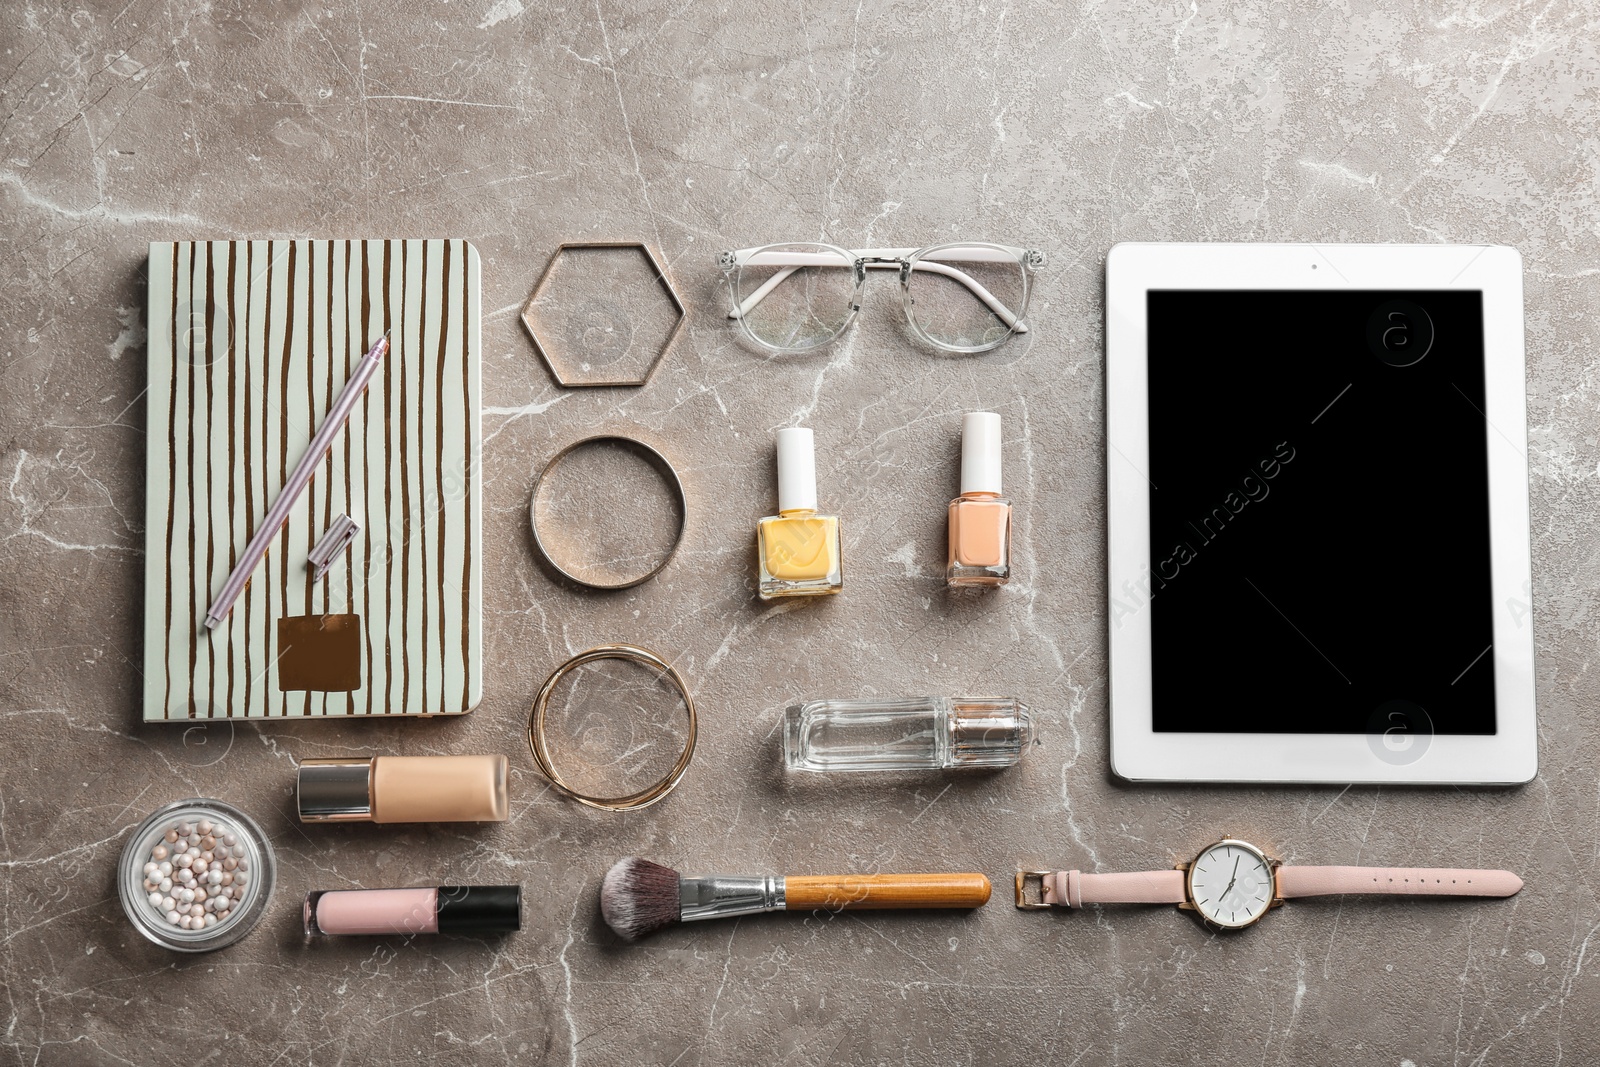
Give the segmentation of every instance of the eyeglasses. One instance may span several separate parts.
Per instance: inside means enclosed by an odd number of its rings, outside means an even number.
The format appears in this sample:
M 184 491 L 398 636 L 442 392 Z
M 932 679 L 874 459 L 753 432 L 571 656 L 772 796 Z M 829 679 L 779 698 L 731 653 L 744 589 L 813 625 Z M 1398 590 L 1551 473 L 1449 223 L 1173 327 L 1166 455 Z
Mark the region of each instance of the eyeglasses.
M 737 320 L 746 338 L 774 352 L 792 353 L 812 350 L 837 339 L 858 311 L 868 270 L 898 270 L 902 303 L 912 334 L 934 347 L 955 353 L 978 353 L 994 349 L 1015 334 L 1029 332 L 1025 321 L 1034 272 L 1044 266 L 1045 254 L 1036 250 L 978 242 L 957 242 L 918 249 L 904 248 L 849 250 L 823 243 L 800 242 L 721 252 L 717 261 L 730 287 L 733 304 L 728 317 Z

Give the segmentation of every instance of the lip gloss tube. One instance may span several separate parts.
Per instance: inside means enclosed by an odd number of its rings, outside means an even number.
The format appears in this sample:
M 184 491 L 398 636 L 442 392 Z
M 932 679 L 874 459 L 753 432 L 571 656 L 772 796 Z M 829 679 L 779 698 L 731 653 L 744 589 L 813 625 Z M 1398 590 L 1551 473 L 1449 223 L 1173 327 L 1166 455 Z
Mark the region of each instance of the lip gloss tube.
M 367 890 L 311 891 L 306 897 L 302 911 L 306 936 L 446 934 L 482 935 L 520 930 L 520 886 L 505 886 L 453 886 Z
M 381 823 L 462 822 L 503 822 L 508 818 L 508 763 L 505 755 L 409 756 L 304 759 L 299 766 L 297 787 L 299 818 L 304 822 L 363 821 Z

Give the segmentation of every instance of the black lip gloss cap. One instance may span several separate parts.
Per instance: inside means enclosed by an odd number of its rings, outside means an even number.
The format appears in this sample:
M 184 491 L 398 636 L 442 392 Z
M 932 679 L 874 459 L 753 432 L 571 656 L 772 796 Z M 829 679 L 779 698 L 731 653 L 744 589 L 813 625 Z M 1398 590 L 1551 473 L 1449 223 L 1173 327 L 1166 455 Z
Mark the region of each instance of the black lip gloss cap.
M 438 888 L 437 923 L 440 934 L 475 934 L 498 933 L 521 930 L 521 888 L 517 885 L 505 886 L 442 886 Z

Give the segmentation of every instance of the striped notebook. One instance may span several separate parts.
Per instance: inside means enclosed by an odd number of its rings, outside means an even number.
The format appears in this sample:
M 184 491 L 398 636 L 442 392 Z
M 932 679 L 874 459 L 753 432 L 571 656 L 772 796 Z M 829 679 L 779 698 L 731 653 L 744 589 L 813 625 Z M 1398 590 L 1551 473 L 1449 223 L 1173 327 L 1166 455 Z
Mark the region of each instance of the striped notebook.
M 482 697 L 481 600 L 480 264 L 476 250 L 462 240 L 296 241 L 152 243 L 149 258 L 145 665 L 144 719 L 151 721 L 239 718 L 457 714 L 471 710 Z M 364 352 L 388 330 L 392 348 L 227 621 L 212 632 L 204 627 L 205 612 Z M 307 562 L 312 548 L 342 514 L 361 527 L 319 582 Z

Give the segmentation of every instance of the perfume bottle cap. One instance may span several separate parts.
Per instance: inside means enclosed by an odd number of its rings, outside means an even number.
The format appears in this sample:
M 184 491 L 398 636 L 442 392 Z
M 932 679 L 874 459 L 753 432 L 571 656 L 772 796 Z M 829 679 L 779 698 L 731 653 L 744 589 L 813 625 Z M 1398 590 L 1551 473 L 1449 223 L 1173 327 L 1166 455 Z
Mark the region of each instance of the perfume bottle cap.
M 969 698 L 950 698 L 949 727 L 949 752 L 947 766 L 963 768 L 1007 767 L 1016 764 L 1034 739 L 1031 715 L 1026 705 L 1014 698 L 981 697 Z
M 798 510 L 816 511 L 817 505 L 813 433 L 810 428 L 793 427 L 777 430 L 778 504 L 780 513 Z
M 992 493 L 997 495 L 1002 492 L 1001 463 L 1002 432 L 1000 415 L 992 412 L 971 412 L 964 415 L 961 478 L 961 493 Z

